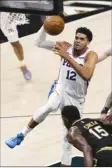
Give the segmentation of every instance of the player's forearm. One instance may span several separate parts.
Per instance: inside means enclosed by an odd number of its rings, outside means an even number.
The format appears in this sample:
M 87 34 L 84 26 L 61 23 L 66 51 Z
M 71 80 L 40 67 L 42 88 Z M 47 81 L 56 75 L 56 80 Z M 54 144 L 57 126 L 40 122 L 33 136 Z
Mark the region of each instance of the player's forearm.
M 83 141 L 79 144 L 77 144 L 77 142 L 72 139 L 70 140 L 72 141 L 69 141 L 71 144 L 79 150 L 83 152 L 84 158 L 84 166 L 87 167 L 92 167 L 93 163 L 93 157 L 92 152 L 92 148 L 88 145 L 80 144 L 84 142 Z
M 112 91 L 107 98 L 105 105 L 105 107 L 109 108 L 109 110 L 112 106 Z
M 101 112 L 102 113 L 106 113 L 107 115 L 107 113 L 112 106 L 112 91 L 107 98 L 103 109 Z
M 35 43 L 36 45 L 36 46 L 50 50 L 53 50 L 55 48 L 56 44 L 56 42 L 52 41 L 50 41 L 46 40 L 46 31 L 45 33 L 44 28 L 43 25 L 39 31 L 38 31 Z
M 108 57 L 112 55 L 112 48 L 111 47 L 109 48 L 103 52 L 103 53 L 98 56 L 98 63 L 104 60 Z
M 84 167 L 92 167 L 93 163 L 93 158 L 90 150 L 89 152 L 85 152 L 83 153 L 84 157 Z
M 86 67 L 80 65 L 70 57 L 68 57 L 67 60 L 77 72 L 84 80 L 89 80 L 91 78 L 92 74 L 92 73 L 88 68 L 84 68 Z
M 108 53 L 104 53 L 100 55 L 99 55 L 98 59 L 98 63 L 104 60 L 108 57 Z

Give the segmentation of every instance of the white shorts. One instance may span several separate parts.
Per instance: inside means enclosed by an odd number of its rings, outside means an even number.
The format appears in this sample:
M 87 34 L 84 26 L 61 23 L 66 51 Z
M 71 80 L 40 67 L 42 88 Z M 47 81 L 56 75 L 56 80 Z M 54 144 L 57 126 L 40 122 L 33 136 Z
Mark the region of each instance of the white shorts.
M 1 29 L 3 33 L 7 38 L 10 43 L 16 42 L 19 41 L 18 32 L 16 28 L 17 27 L 14 27 L 10 28 L 12 27 L 8 28 L 7 30 L 2 28 Z
M 18 33 L 16 24 L 12 23 L 10 24 L 8 19 L 8 15 L 6 15 L 2 13 L 1 12 L 1 17 L 2 19 L 1 20 L 0 27 L 4 35 L 7 37 L 8 41 L 12 43 L 13 42 L 14 42 L 18 41 L 19 37 L 18 38 Z
M 84 103 L 79 103 L 81 102 L 77 101 L 75 97 L 72 97 L 67 94 L 61 87 L 60 84 L 57 84 L 55 89 L 54 91 L 50 96 L 48 102 L 49 103 L 51 104 L 52 103 L 54 107 L 55 110 L 59 109 L 58 108 L 62 109 L 63 107 L 68 105 L 72 105 L 77 107 L 79 111 L 81 116 L 82 116 L 83 111 L 84 107 Z

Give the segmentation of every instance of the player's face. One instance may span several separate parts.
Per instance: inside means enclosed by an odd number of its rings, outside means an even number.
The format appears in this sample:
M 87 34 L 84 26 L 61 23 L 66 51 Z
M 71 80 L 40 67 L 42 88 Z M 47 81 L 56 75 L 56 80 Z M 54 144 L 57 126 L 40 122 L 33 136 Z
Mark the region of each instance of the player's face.
M 88 39 L 86 35 L 81 33 L 77 33 L 75 37 L 74 44 L 74 48 L 77 50 L 82 50 L 87 47 L 89 43 Z

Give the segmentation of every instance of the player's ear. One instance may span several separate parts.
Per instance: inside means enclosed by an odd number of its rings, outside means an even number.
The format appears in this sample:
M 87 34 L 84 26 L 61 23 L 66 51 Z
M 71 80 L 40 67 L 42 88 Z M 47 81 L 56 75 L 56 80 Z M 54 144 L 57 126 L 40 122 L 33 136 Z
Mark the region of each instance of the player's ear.
M 87 47 L 90 43 L 90 42 L 87 38 Z

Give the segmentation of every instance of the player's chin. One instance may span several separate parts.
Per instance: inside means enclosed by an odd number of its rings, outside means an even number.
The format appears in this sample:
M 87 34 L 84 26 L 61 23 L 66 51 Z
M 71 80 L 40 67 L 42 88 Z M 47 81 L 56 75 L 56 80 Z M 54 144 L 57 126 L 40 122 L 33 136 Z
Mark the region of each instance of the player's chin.
M 82 50 L 83 49 L 79 46 L 74 46 L 74 49 L 78 51 Z

